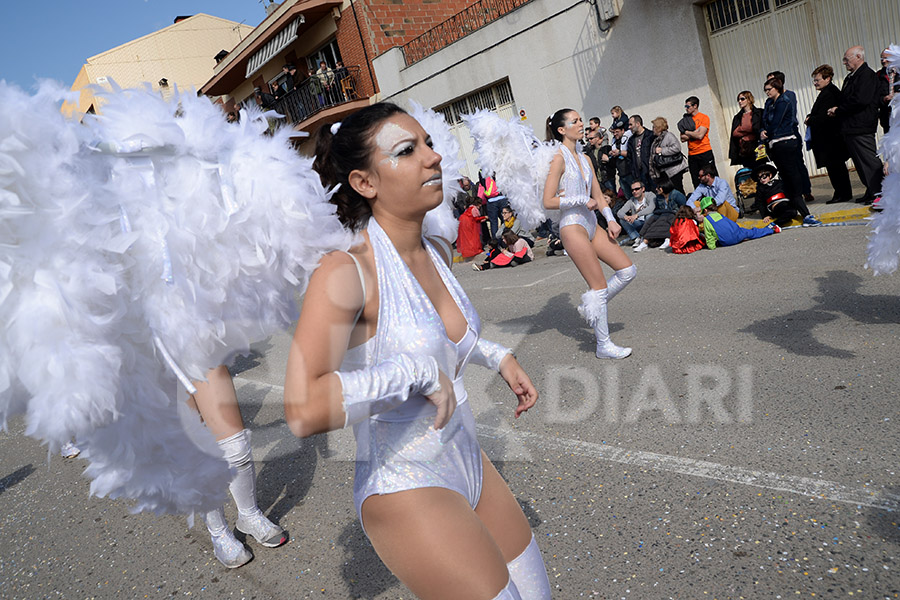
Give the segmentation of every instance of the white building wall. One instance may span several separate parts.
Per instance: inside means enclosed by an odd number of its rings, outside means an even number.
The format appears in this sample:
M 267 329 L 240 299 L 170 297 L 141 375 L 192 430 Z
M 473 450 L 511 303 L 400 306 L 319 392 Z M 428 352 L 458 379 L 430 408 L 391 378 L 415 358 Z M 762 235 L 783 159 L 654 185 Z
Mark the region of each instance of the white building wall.
M 545 118 L 562 106 L 577 109 L 584 118 L 599 116 L 604 127 L 610 124 L 609 108 L 620 104 L 629 115 L 640 114 L 647 125 L 656 116 L 666 117 L 673 131 L 683 112 L 684 99 L 694 94 L 701 99 L 700 110 L 711 117 L 711 142 L 719 167 L 727 164 L 727 146 L 730 115 L 726 118 L 718 101 L 714 70 L 701 9 L 690 0 L 623 0 L 619 17 L 600 26 L 594 7 L 584 0 L 536 0 L 415 64 L 405 67 L 400 49 L 394 49 L 376 58 L 373 63 L 381 90 L 381 98 L 401 103 L 411 97 L 426 106 L 438 106 L 508 77 L 517 107 L 526 111 L 527 122 L 543 138 Z

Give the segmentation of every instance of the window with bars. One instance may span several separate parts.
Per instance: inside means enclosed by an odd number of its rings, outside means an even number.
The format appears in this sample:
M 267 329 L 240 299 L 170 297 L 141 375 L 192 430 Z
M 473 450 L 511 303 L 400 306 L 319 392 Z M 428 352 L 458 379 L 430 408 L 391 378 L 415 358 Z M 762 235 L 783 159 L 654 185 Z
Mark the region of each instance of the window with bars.
M 715 32 L 762 15 L 771 11 L 770 0 L 715 0 L 705 6 L 707 19 L 711 33 Z M 776 7 L 799 0 L 775 0 Z
M 508 79 L 493 86 L 479 90 L 441 107 L 435 109 L 435 111 L 441 113 L 448 124 L 453 125 L 460 123 L 462 115 L 473 113 L 477 110 L 482 109 L 496 111 L 498 107 L 513 103 L 513 95 Z

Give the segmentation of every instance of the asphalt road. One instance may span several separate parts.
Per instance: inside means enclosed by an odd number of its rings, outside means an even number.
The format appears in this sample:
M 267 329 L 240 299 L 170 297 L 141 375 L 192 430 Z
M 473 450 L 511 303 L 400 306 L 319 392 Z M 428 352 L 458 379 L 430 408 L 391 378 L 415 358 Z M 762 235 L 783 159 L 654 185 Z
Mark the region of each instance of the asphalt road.
M 797 229 L 735 247 L 679 256 L 652 249 L 634 256 L 639 276 L 609 307 L 613 340 L 635 349 L 627 361 L 598 361 L 592 354 L 592 334 L 574 310 L 585 285 L 567 257 L 539 257 L 533 264 L 479 274 L 460 264 L 453 268 L 481 314 L 485 336 L 512 346 L 543 395 L 538 406 L 516 422 L 513 418 L 514 399 L 497 376 L 471 366 L 468 385 L 482 442 L 524 508 L 543 552 L 555 598 L 896 598 L 900 592 L 900 500 L 897 341 L 900 336 L 900 275 L 875 278 L 865 268 L 865 226 Z M 352 440 L 346 431 L 302 441 L 292 437 L 283 420 L 281 392 L 289 335 L 271 338 L 233 368 L 246 421 L 253 431 L 261 507 L 290 531 L 291 541 L 278 550 L 251 545 L 255 560 L 234 572 L 219 567 L 203 525 L 188 529 L 184 518 L 129 514 L 128 504 L 89 497 L 84 460 L 63 460 L 23 435 L 23 420 L 14 420 L 0 441 L 0 598 L 408 598 L 412 596 L 380 563 L 360 529 L 352 503 Z M 225 511 L 233 524 L 235 508 Z

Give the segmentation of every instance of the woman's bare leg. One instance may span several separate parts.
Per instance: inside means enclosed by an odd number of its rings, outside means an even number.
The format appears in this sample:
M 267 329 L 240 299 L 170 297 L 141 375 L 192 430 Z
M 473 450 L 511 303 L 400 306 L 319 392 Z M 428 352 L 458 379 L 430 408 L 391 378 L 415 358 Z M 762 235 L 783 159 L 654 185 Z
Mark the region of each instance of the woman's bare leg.
M 568 225 L 560 229 L 560 237 L 568 254 L 591 290 L 605 289 L 607 284 L 597 252 L 587 235 L 587 231 L 580 225 Z M 595 235 L 595 239 L 602 233 L 598 231 L 598 235 Z
M 505 562 L 509 562 L 520 555 L 530 542 L 532 534 L 529 523 L 520 506 L 505 482 L 482 450 L 483 476 L 482 492 L 475 512 L 487 528 L 503 555 Z
M 207 372 L 207 382 L 194 382 L 197 392 L 191 396 L 205 424 L 218 441 L 234 435 L 244 429 L 244 425 L 239 408 L 231 375 L 226 366 L 219 366 Z
M 363 524 L 375 550 L 384 563 L 415 595 L 423 600 L 455 600 L 461 598 L 476 600 L 492 600 L 509 583 L 509 576 L 505 557 L 488 528 L 461 494 L 448 489 L 432 487 L 371 496 L 365 500 L 362 507 Z

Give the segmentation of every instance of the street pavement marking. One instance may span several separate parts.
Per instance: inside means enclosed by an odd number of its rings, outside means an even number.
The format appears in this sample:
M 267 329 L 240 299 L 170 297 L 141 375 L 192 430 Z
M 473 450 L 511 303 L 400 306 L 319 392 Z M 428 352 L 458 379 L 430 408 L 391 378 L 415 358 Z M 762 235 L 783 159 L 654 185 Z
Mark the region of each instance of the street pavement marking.
M 573 439 L 548 436 L 516 429 L 492 427 L 478 424 L 476 429 L 479 436 L 493 440 L 503 438 L 521 443 L 529 442 L 539 445 L 542 450 L 554 450 L 564 454 L 575 455 L 667 472 L 739 484 L 889 511 L 900 511 L 900 495 L 890 493 L 867 486 L 853 487 L 836 482 L 736 467 L 700 460 L 627 449 Z M 238 391 L 245 385 L 250 385 L 267 387 L 283 396 L 283 386 L 237 377 L 233 377 Z
M 543 450 L 551 449 L 565 453 L 652 469 L 792 493 L 801 495 L 890 511 L 900 510 L 900 496 L 868 487 L 853 487 L 831 481 L 788 475 L 729 466 L 705 461 L 626 449 L 578 440 L 546 436 L 517 430 L 514 435 L 521 441 L 528 441 L 540 444 Z M 494 428 L 477 425 L 478 434 L 492 437 L 497 434 Z
M 555 273 L 546 277 L 527 284 L 508 286 L 493 286 L 483 287 L 482 290 L 493 290 L 512 289 L 516 289 L 532 287 L 552 278 L 570 271 L 572 269 L 564 269 Z

